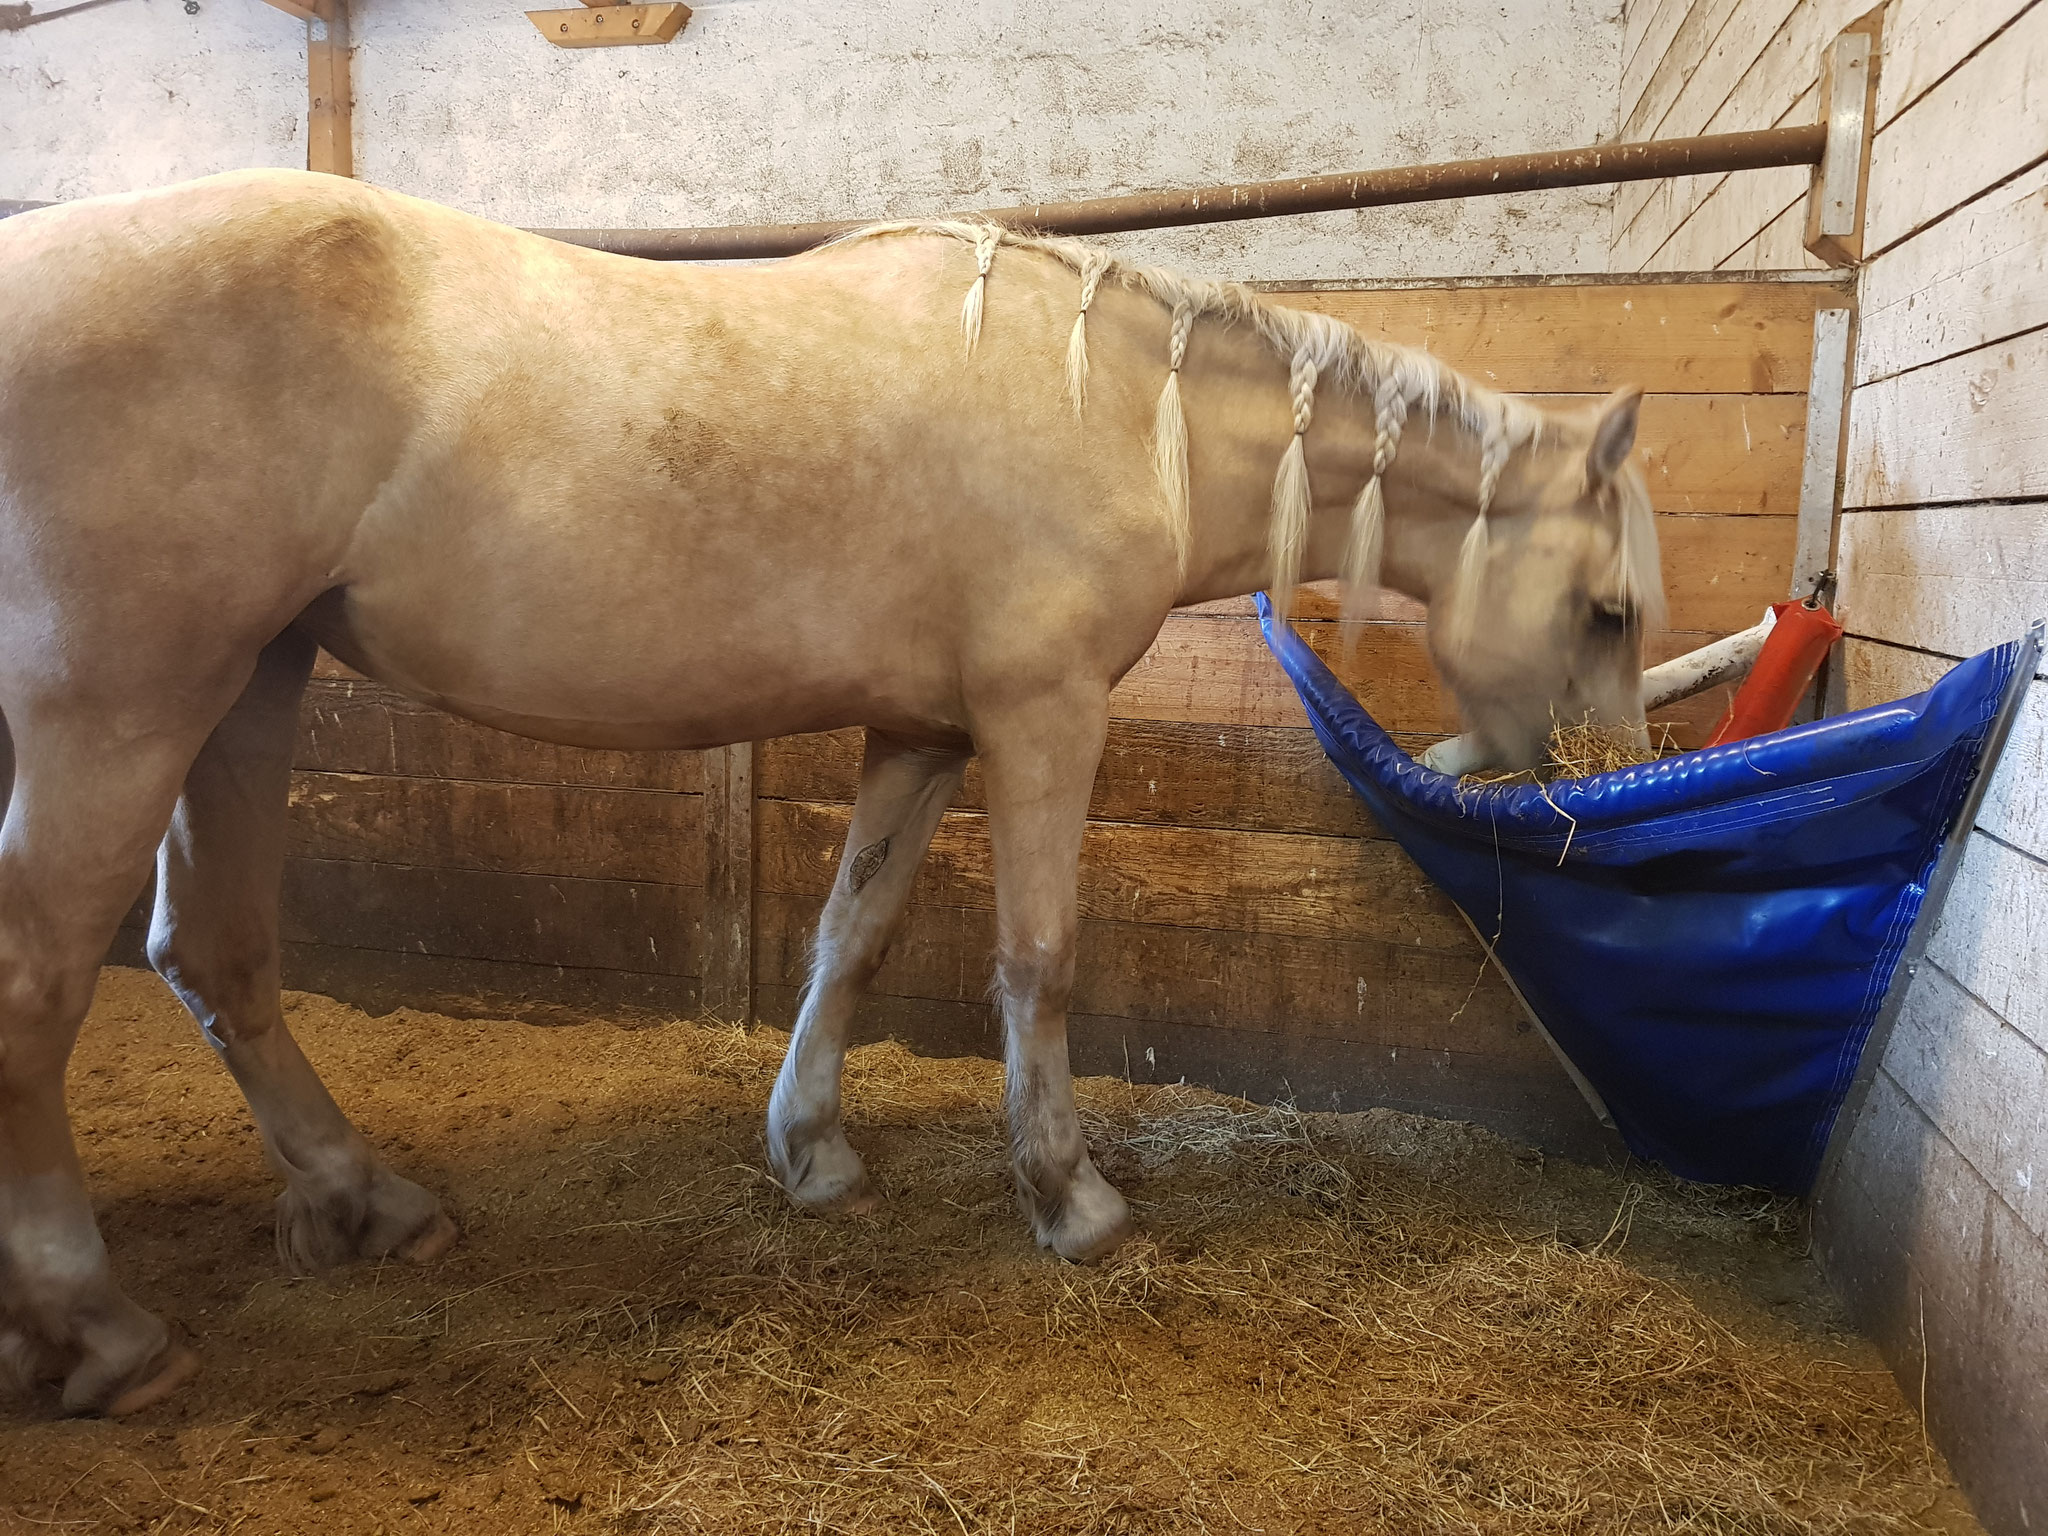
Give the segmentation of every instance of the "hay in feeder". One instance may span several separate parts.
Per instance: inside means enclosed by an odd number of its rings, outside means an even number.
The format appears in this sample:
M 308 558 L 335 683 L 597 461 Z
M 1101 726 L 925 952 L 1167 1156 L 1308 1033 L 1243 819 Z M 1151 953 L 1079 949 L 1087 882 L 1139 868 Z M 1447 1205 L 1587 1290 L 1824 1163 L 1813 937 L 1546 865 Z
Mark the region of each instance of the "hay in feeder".
M 1576 723 L 1560 723 L 1555 720 L 1546 745 L 1545 761 L 1539 768 L 1499 774 L 1473 773 L 1460 776 L 1461 785 L 1478 788 L 1520 784 L 1538 784 L 1579 779 L 1650 763 L 1678 749 L 1669 723 L 1650 724 L 1648 745 L 1636 740 L 1636 728 L 1595 723 L 1589 715 Z
M 0 1528 L 195 1532 L 838 1532 L 856 1536 L 1164 1536 L 1186 1532 L 1414 1536 L 1701 1532 L 1781 1536 L 1975 1529 L 1875 1351 L 1840 1328 L 1788 1201 L 1549 1160 L 1474 1128 L 1393 1113 L 1301 1114 L 1182 1087 L 1093 1077 L 1078 1085 L 1084 1125 L 1105 1172 L 1131 1195 L 1142 1234 L 1104 1266 L 1069 1267 L 1036 1250 L 1016 1214 L 1006 1171 L 998 1064 L 921 1059 L 891 1043 L 856 1050 L 848 1077 L 849 1130 L 885 1200 L 876 1216 L 833 1222 L 796 1213 L 764 1174 L 758 1123 L 785 1036 L 709 1025 L 535 1027 L 403 1011 L 384 1017 L 288 993 L 290 1026 L 396 1169 L 446 1192 L 465 1239 L 443 1264 L 363 1266 L 307 1283 L 278 1275 L 266 1230 L 273 1184 L 232 1083 L 154 977 L 108 971 L 71 1076 L 74 1111 L 125 1279 L 200 1336 L 209 1369 L 165 1409 L 115 1424 L 0 1407 Z

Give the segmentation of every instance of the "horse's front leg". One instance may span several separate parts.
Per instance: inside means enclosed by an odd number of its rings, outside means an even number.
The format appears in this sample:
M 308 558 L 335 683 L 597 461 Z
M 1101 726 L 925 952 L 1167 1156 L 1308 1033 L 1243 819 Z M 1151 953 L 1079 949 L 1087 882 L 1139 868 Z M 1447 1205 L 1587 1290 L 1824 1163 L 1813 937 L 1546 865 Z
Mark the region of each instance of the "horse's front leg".
M 846 1139 L 841 1122 L 841 1074 L 858 993 L 878 970 L 907 906 L 918 866 L 945 810 L 959 789 L 967 755 L 913 746 L 869 730 L 854 814 L 835 883 L 820 919 L 810 973 L 792 1038 L 771 1097 L 767 1136 L 770 1161 L 781 1185 L 797 1203 L 818 1210 L 860 1211 L 874 1204 L 861 1160 Z
M 1072 1261 L 1094 1261 L 1113 1251 L 1130 1232 L 1131 1219 L 1125 1199 L 1098 1173 L 1088 1155 L 1075 1107 L 1065 1030 L 1076 948 L 1078 866 L 1090 793 L 1107 732 L 1107 692 L 1077 691 L 1040 699 L 993 722 L 977 722 L 995 861 L 998 920 L 997 980 L 1005 1022 L 1006 1092 L 1017 1193 L 1040 1243 Z

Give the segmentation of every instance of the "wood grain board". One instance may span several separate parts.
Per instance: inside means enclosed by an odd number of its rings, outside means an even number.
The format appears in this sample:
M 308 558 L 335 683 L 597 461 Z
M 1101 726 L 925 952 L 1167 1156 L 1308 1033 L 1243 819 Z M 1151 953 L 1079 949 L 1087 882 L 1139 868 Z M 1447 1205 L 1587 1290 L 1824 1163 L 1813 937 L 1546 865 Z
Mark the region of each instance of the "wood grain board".
M 1987 1530 L 2022 1532 L 2048 1502 L 2048 1458 L 2041 1457 L 2041 1384 L 2048 1379 L 2048 1290 L 2039 1281 L 2048 1268 L 2048 1248 L 1889 1074 L 1880 1072 L 1836 1174 L 1814 1201 L 1816 1247 L 1858 1327 L 1874 1339 L 1910 1400 L 1926 1405 L 1928 1434 L 1942 1450 Z
M 1270 291 L 1266 296 L 1278 302 L 1316 310 L 1393 341 L 1423 347 L 1496 388 L 1517 392 L 1602 392 L 1633 384 L 1649 393 L 1798 394 L 1806 388 L 1811 313 L 1840 299 L 1823 284 L 1732 282 L 1663 285 L 1595 284 L 1508 288 Z
M 1839 548 L 1842 588 L 1841 617 L 1853 634 L 1922 648 L 1958 658 L 2017 637 L 2035 617 L 2048 616 L 2048 504 L 2022 503 L 1860 511 L 1843 516 Z
M 1441 1022 L 1472 998 L 1459 1020 L 1457 1039 L 1461 1049 L 1542 1063 L 1547 1051 L 1504 986 L 1492 979 L 1481 988 L 1482 963 L 1471 954 L 1362 938 L 1322 942 L 1297 937 L 1085 918 L 1079 932 L 1073 1010 L 1134 1020 L 1371 1040 L 1386 1048 L 1441 1049 L 1448 1044 Z M 870 989 L 882 995 L 939 1000 L 987 1008 L 996 918 L 988 908 L 952 908 L 916 905 Z M 762 899 L 757 982 L 763 986 L 801 986 L 817 901 L 774 895 Z
M 2048 165 L 2043 165 L 1967 205 L 1917 237 L 1884 253 L 1863 269 L 1857 359 L 1858 383 L 1873 382 L 2048 326 Z
M 1118 719 L 1111 724 L 1090 807 L 1091 820 L 1364 838 L 1384 835 L 1306 728 L 1213 725 L 1188 722 Z M 756 786 L 762 798 L 851 804 L 857 787 L 862 733 L 853 730 L 761 743 Z M 955 808 L 978 811 L 985 808 L 979 764 L 971 761 Z
M 1804 248 L 1805 192 L 1803 187 L 1796 198 L 1766 224 L 1752 240 L 1739 249 L 1726 265 L 1732 269 L 1765 272 L 1823 269 L 1827 264 Z
M 1931 959 L 2035 1047 L 2048 1052 L 2048 991 L 2040 986 L 2039 967 L 2048 947 L 2048 864 L 1979 831 L 1972 835 L 1963 864 L 1944 908 L 1941 922 L 1927 950 Z
M 694 977 L 700 970 L 703 891 L 699 888 L 618 880 L 392 865 L 367 860 L 291 857 L 286 864 L 283 905 L 284 940 L 477 960 L 505 960 L 521 964 Z
M 1741 0 L 1704 58 L 1685 74 L 1683 87 L 1656 133 L 1657 137 L 1742 131 L 1817 120 L 1810 101 L 1824 47 L 1869 4 L 1862 0 Z M 1689 221 L 1695 209 L 1728 180 L 1745 184 L 1774 177 L 1781 183 L 1806 180 L 1806 168 L 1744 173 L 1731 178 L 1691 177 L 1618 186 L 1614 221 L 1639 256 L 1629 265 L 1672 265 L 1652 262 L 1658 247 Z M 1802 100 L 1809 103 L 1803 115 L 1796 110 Z
M 2048 9 L 2037 4 L 2017 17 L 1993 45 L 1969 57 L 1877 133 L 1873 149 L 1865 256 L 1876 256 L 1988 188 L 2048 157 L 2048 142 L 2042 141 L 2039 93 L 2048 74 Z
M 1619 106 L 1624 120 L 1635 115 L 1653 72 L 1672 49 L 1678 31 L 1691 8 L 1692 0 L 1633 0 L 1626 8 Z
M 1623 141 L 1657 138 L 1690 77 L 1711 54 L 1741 0 L 1689 0 L 1664 52 L 1642 62 L 1645 67 L 1634 75 L 1641 80 L 1640 90 L 1632 90 L 1633 79 L 1624 76 L 1624 115 L 1619 136 Z
M 2042 422 L 2048 419 L 2048 329 L 2042 329 L 1859 387 L 1851 400 L 1849 454 L 1841 504 L 1854 508 L 1979 501 L 1995 498 L 2048 497 L 2048 453 L 2043 447 Z
M 1953 72 L 2031 5 L 2034 0 L 1893 0 L 1886 21 L 1887 42 L 1879 84 L 1878 126 L 1881 130 Z
M 1999 1181 L 2006 1202 L 2035 1237 L 2048 1241 L 2048 1182 L 1999 1178 L 2000 1170 L 2048 1168 L 2048 1052 L 2006 1021 L 1937 963 L 1909 995 L 1886 1056 L 1886 1070 L 1905 1093 L 1946 1131 L 1955 1148 L 1979 1172 Z
M 550 783 L 300 772 L 292 777 L 291 851 L 301 857 L 358 859 L 384 864 L 703 886 L 705 880 L 701 795 L 591 788 Z

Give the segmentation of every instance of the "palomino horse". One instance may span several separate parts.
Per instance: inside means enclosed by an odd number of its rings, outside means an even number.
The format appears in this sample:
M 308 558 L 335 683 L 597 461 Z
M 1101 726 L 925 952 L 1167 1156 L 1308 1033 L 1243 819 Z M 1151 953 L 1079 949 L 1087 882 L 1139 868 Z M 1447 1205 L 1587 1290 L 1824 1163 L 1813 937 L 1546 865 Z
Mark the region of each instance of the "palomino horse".
M 768 1150 L 779 1181 L 805 1207 L 860 1208 L 872 1195 L 840 1122 L 840 1072 L 856 993 L 878 965 L 969 754 L 982 757 L 997 876 L 999 978 L 1016 1187 L 1040 1242 L 1072 1260 L 1104 1255 L 1130 1230 L 1126 1203 L 1093 1168 L 1076 1119 L 1065 1044 L 1083 824 L 1114 688 L 1178 605 L 1338 575 L 1426 600 L 1433 653 L 1478 735 L 1503 763 L 1533 762 L 1552 716 L 1637 717 L 1641 636 L 1660 594 L 1646 494 L 1629 459 L 1637 396 L 1560 414 L 1488 391 L 1426 357 L 1228 287 L 1125 266 L 1087 248 L 968 225 L 887 226 L 769 268 L 676 270 L 572 248 L 332 177 L 261 171 L 30 213 L 0 225 L 0 693 L 14 768 L 0 845 L 0 1350 L 20 1376 L 62 1380 L 67 1409 L 130 1412 L 170 1392 L 197 1360 L 117 1287 L 90 1208 L 64 1109 L 64 1071 L 102 956 L 156 855 L 158 893 L 148 952 L 240 1084 L 280 1173 L 279 1251 L 301 1268 L 378 1254 L 430 1260 L 456 1238 L 435 1197 L 387 1169 L 341 1113 L 281 1022 L 277 916 L 295 710 L 317 650 L 461 716 L 555 743 L 688 749 L 861 724 L 868 732 L 858 802 L 795 1033 L 769 1109 Z

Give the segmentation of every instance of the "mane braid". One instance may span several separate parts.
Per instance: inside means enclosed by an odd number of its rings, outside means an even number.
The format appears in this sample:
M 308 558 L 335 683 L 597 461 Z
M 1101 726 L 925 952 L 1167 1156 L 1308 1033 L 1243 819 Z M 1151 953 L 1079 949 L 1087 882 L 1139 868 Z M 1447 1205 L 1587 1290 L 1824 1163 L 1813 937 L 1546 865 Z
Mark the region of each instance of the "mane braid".
M 1484 584 L 1490 546 L 1488 518 L 1491 501 L 1508 456 L 1508 447 L 1497 437 L 1483 439 L 1475 518 L 1462 543 L 1452 585 L 1452 610 L 1448 634 L 1449 645 L 1458 652 L 1467 649 L 1475 637 L 1484 599 Z
M 1407 399 L 1381 380 L 1375 387 L 1375 445 L 1373 463 L 1352 511 L 1351 528 L 1342 572 L 1343 604 L 1340 612 L 1347 656 L 1356 650 L 1368 606 L 1379 586 L 1384 543 L 1384 476 L 1398 448 L 1407 413 Z
M 1289 366 L 1293 435 L 1281 461 L 1273 488 L 1269 532 L 1269 550 L 1272 561 L 1270 596 L 1278 621 L 1285 624 L 1290 615 L 1312 510 L 1304 440 L 1313 417 L 1314 395 L 1319 371 L 1310 346 L 1299 347 Z
M 1133 265 L 1079 241 L 1029 235 L 984 222 L 939 220 L 884 223 L 849 232 L 824 247 L 889 237 L 920 236 L 958 240 L 974 247 L 977 271 L 961 311 L 970 353 L 978 339 L 989 268 L 998 244 L 1048 257 L 1082 277 L 1084 296 L 1068 339 L 1066 391 L 1079 411 L 1087 373 L 1085 315 L 1095 291 L 1087 280 L 1110 281 L 1159 302 L 1170 313 L 1168 375 L 1155 415 L 1154 462 L 1178 568 L 1185 578 L 1189 536 L 1186 426 L 1178 380 L 1190 326 L 1199 318 L 1248 327 L 1289 364 L 1291 382 L 1303 364 L 1313 367 L 1316 382 L 1375 402 L 1375 470 L 1354 507 L 1345 567 L 1347 617 L 1360 610 L 1377 577 L 1385 514 L 1380 480 L 1412 412 L 1432 423 L 1445 418 L 1478 438 L 1483 472 L 1476 500 L 1481 511 L 1460 555 L 1460 580 L 1483 574 L 1486 535 L 1484 510 L 1509 456 L 1541 440 L 1547 419 L 1529 402 L 1491 390 L 1423 351 L 1373 338 L 1323 314 L 1271 303 L 1243 285 L 1193 278 L 1163 269 Z M 1656 595 L 1654 530 L 1625 506 L 1623 559 L 1630 569 L 1629 583 L 1648 605 Z M 1283 568 L 1298 571 L 1305 532 L 1291 523 L 1268 531 L 1276 578 Z M 1292 595 L 1275 591 L 1276 605 Z
M 1168 531 L 1174 547 L 1179 578 L 1185 579 L 1191 536 L 1187 429 L 1178 385 L 1195 312 L 1190 304 L 1175 303 L 1170 317 L 1167 376 L 1156 408 L 1153 441 L 1155 471 L 1164 500 Z
M 1070 333 L 1066 359 L 1066 385 L 1077 419 L 1083 414 L 1088 366 L 1086 343 L 1086 319 L 1100 281 L 1112 260 L 1106 253 L 1090 249 L 1080 272 L 1081 283 L 1076 317 Z
M 982 325 L 986 284 L 996 249 L 1005 236 L 1002 227 L 986 224 L 977 230 L 974 238 L 977 267 L 977 275 L 963 303 L 961 320 L 967 350 L 971 355 L 977 347 Z

